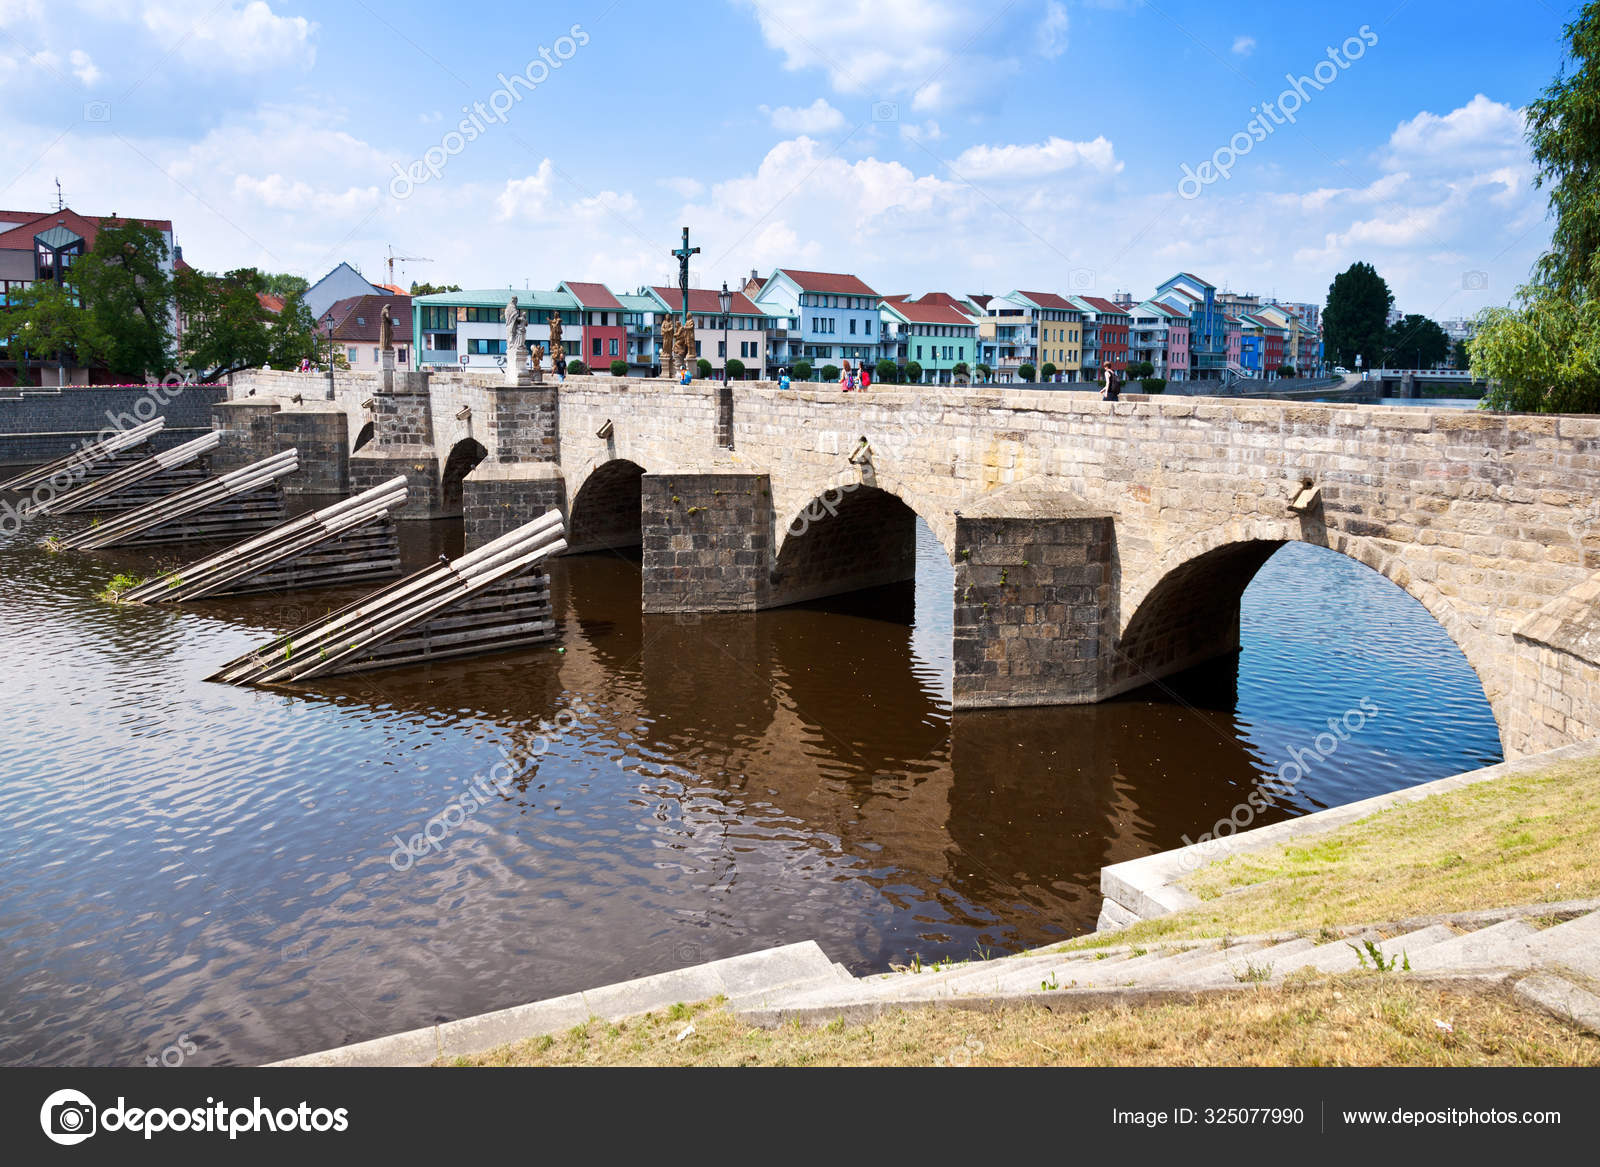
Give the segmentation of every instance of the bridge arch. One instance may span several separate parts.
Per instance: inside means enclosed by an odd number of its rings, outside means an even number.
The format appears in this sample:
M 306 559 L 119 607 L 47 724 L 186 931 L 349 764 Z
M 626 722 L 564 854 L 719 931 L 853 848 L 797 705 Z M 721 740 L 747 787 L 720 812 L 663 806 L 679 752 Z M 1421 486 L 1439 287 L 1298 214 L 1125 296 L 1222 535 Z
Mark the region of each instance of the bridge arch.
M 582 480 L 568 505 L 568 550 L 573 553 L 639 547 L 642 542 L 641 513 L 642 485 L 645 468 L 629 459 L 615 458 L 594 467 Z
M 916 566 L 916 527 L 919 516 L 927 520 L 921 508 L 896 491 L 865 483 L 845 482 L 828 488 L 799 507 L 777 531 L 778 545 L 770 580 L 776 603 L 794 603 L 913 579 Z M 939 529 L 929 522 L 937 537 Z
M 372 441 L 375 435 L 375 423 L 369 418 L 361 426 L 354 440 L 351 452 L 358 452 Z
M 463 483 L 467 476 L 488 454 L 487 448 L 469 436 L 455 443 L 446 459 L 441 472 L 440 487 L 440 508 L 444 515 L 460 515 L 463 511 Z
M 1505 741 L 1510 680 L 1504 671 L 1511 666 L 1493 653 L 1483 637 L 1432 583 L 1413 574 L 1400 555 L 1389 554 L 1372 540 L 1346 534 L 1306 520 L 1241 520 L 1200 531 L 1166 549 L 1155 565 L 1123 589 L 1119 614 L 1117 650 L 1111 665 L 1109 692 L 1125 691 L 1238 648 L 1241 595 L 1267 560 L 1286 543 L 1301 542 L 1335 551 L 1374 570 L 1419 602 L 1451 639 L 1475 673 Z

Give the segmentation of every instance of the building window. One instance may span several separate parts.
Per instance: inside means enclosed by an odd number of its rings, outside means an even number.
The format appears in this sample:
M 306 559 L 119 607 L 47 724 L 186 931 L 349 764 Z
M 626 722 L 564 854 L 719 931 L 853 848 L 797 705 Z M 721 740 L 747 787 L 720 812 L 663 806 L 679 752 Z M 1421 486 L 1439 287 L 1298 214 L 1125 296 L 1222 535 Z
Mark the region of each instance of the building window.
M 609 356 L 614 357 L 619 356 L 619 340 L 612 337 L 609 341 Z
M 602 338 L 598 337 L 594 337 L 592 341 L 592 356 L 597 357 L 602 356 Z
M 358 349 L 354 346 L 347 346 L 347 359 L 351 365 L 358 363 Z
M 851 318 L 849 324 L 850 325 L 849 330 L 850 334 L 854 335 L 857 331 L 857 321 L 855 318 Z

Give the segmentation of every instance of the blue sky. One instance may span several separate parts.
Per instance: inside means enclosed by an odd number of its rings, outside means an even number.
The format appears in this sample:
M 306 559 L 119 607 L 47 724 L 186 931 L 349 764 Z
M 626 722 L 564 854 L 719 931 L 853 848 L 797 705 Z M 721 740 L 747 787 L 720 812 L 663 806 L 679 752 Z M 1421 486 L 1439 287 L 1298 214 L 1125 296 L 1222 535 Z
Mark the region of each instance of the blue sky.
M 1534 189 L 1518 111 L 1549 82 L 1560 62 L 1562 25 L 1578 7 L 1387 0 L 1376 5 L 1194 4 L 1178 0 L 706 0 L 703 4 L 311 4 L 291 0 L 0 0 L 0 208 L 51 207 L 57 176 L 78 211 L 172 218 L 187 260 L 213 269 L 252 264 L 316 276 L 342 258 L 380 279 L 387 247 L 434 262 L 403 264 L 403 276 L 472 286 L 552 286 L 562 278 L 603 280 L 619 290 L 667 277 L 679 227 L 687 223 L 704 249 L 696 281 L 708 286 L 781 263 L 859 273 L 881 291 L 1001 292 L 1016 287 L 1147 294 L 1161 277 L 1190 269 L 1228 288 L 1322 301 L 1332 275 L 1359 258 L 1376 263 L 1404 309 L 1447 318 L 1506 301 L 1548 239 L 1544 196 Z M 1251 132 L 1263 102 L 1302 82 L 1293 122 Z M 505 108 L 467 141 L 458 127 L 475 103 Z M 1178 190 L 1209 159 L 1229 169 Z M 534 77 L 507 97 L 499 74 Z

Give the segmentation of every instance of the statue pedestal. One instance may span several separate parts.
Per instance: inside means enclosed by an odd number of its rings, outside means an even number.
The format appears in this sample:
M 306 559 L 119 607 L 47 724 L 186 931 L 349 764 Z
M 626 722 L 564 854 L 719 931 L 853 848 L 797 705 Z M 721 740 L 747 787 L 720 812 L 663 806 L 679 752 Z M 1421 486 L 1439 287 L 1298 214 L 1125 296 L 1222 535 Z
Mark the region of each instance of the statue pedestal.
M 514 369 L 508 366 L 505 372 L 504 382 L 507 386 L 522 387 L 543 384 L 543 369 L 532 369 L 526 368 Z
M 392 348 L 380 350 L 380 374 L 382 391 L 386 393 L 392 393 L 395 369 L 395 354 Z

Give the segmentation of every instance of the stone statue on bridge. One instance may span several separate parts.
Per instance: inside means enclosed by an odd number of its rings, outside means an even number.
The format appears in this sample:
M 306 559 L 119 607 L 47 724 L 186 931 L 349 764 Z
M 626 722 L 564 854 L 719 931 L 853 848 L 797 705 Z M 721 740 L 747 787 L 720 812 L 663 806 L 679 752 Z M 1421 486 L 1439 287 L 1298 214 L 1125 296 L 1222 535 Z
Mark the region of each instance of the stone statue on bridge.
M 676 348 L 679 374 L 690 369 L 695 358 L 695 330 L 694 317 L 690 315 L 679 323 L 675 331 Z
M 675 349 L 677 324 L 676 319 L 669 314 L 663 314 L 659 327 L 660 337 L 658 345 L 659 353 L 660 375 L 668 379 L 675 377 L 676 353 Z
M 503 319 L 506 329 L 506 359 L 505 370 L 507 383 L 517 383 L 524 378 L 524 362 L 527 356 L 526 341 L 526 314 L 519 308 L 517 296 L 512 295 L 503 313 Z
M 389 304 L 383 304 L 380 320 L 380 350 L 384 352 L 391 352 L 393 348 L 393 323 Z
M 562 324 L 560 314 L 553 311 L 548 318 L 549 334 L 549 351 L 554 365 L 559 369 L 565 363 L 565 350 L 562 340 Z

